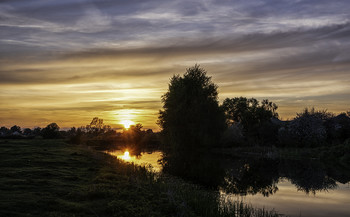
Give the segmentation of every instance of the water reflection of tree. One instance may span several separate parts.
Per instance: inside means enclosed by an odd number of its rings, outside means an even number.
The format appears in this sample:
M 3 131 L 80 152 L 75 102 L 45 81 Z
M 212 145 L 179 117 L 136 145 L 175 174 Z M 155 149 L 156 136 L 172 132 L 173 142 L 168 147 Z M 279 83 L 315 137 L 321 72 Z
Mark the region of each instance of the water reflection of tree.
M 163 164 L 163 172 L 170 173 L 174 175 L 178 176 L 196 183 L 203 185 L 207 187 L 216 189 L 221 183 L 223 179 L 225 172 L 224 168 L 220 165 L 221 161 L 217 158 L 214 158 L 209 154 L 205 152 L 188 152 L 172 152 L 170 156 L 170 154 L 166 154 L 164 155 L 161 163 Z
M 208 154 L 188 152 L 177 153 L 177 155 L 167 159 L 164 169 L 165 173 L 169 171 L 173 174 L 202 185 L 215 189 L 220 189 L 226 193 L 230 193 L 238 195 L 250 195 L 261 194 L 266 197 L 273 195 L 278 191 L 278 182 L 284 177 L 296 186 L 297 190 L 307 193 L 317 194 L 317 192 L 331 190 L 337 187 L 336 183 L 337 179 L 330 174 L 323 164 L 312 161 L 302 161 L 281 159 L 277 160 L 262 158 L 252 158 L 222 159 Z
M 243 195 L 260 193 L 265 196 L 270 196 L 278 191 L 277 185 L 279 178 L 278 168 L 274 166 L 279 163 L 274 160 L 250 160 L 242 162 L 237 161 L 232 165 L 231 169 L 226 170 L 226 172 L 223 183 L 221 187 L 225 192 L 230 193 Z
M 221 186 L 221 189 L 227 193 L 239 194 L 240 195 L 245 195 L 249 194 L 254 195 L 258 193 L 268 197 L 278 191 L 277 185 L 281 177 L 287 178 L 299 191 L 303 191 L 307 194 L 311 193 L 314 194 L 321 191 L 326 191 L 334 189 L 337 187 L 336 181 L 337 181 L 336 177 L 332 176 L 328 169 L 321 163 L 313 161 L 302 161 L 281 159 L 279 160 L 263 159 L 265 158 L 255 159 L 251 158 L 249 159 L 231 159 L 230 163 L 226 163 L 227 167 Z M 349 180 L 347 179 L 342 179 L 343 183 Z M 336 173 L 339 177 L 343 177 Z
M 336 180 L 329 176 L 321 163 L 310 161 L 300 161 L 286 160 L 280 163 L 281 176 L 283 175 L 290 180 L 292 184 L 294 184 L 299 191 L 303 191 L 307 194 L 311 193 L 314 194 L 319 191 L 325 191 L 337 188 Z

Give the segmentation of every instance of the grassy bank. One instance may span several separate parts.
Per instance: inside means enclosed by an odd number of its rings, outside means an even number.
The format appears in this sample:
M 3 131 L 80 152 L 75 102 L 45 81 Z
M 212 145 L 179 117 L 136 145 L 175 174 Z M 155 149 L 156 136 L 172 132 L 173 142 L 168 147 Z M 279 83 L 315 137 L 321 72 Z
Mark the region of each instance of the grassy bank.
M 189 184 L 175 178 L 163 177 L 156 178 L 153 173 L 148 172 L 145 168 L 122 162 L 108 155 L 91 150 L 83 146 L 74 146 L 58 140 L 2 140 L 0 144 L 0 216 L 111 216 L 279 216 L 275 213 L 253 208 L 247 205 L 237 202 L 221 204 L 218 193 L 204 190 L 197 186 Z

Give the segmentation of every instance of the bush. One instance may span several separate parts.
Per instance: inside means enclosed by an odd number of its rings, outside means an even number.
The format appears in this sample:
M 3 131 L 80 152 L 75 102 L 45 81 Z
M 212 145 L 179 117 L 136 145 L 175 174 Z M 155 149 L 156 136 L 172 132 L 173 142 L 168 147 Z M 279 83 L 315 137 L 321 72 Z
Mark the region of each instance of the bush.
M 298 113 L 296 118 L 288 124 L 288 132 L 284 131 L 285 136 L 290 137 L 291 143 L 295 143 L 299 147 L 314 147 L 321 146 L 326 144 L 327 132 L 324 123 L 332 117 L 333 117 L 333 114 L 326 111 L 316 111 L 313 107 L 310 111 L 306 108 L 302 113 Z

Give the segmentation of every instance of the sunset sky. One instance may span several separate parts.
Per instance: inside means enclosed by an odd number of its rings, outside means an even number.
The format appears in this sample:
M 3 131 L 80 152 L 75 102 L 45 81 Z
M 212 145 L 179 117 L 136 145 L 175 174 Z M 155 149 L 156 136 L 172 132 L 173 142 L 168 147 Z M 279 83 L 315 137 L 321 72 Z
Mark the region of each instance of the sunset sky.
M 267 98 L 279 105 L 278 111 L 282 119 L 292 118 L 305 107 L 314 107 L 338 113 L 350 109 L 350 0 L 344 0 L 184 0 L 174 1 L 154 0 L 148 1 L 136 0 L 1 0 L 0 5 L 0 125 L 9 127 L 15 124 L 25 127 L 44 126 L 54 121 L 62 128 L 89 124 L 92 118 L 97 116 L 113 127 L 119 127 L 122 120 L 129 120 L 142 123 L 145 128 L 158 129 L 156 122 L 161 103 L 160 98 L 166 91 L 171 75 L 184 73 L 186 69 L 197 63 L 206 69 L 219 88 L 220 103 L 227 97 L 245 96 L 260 99 Z

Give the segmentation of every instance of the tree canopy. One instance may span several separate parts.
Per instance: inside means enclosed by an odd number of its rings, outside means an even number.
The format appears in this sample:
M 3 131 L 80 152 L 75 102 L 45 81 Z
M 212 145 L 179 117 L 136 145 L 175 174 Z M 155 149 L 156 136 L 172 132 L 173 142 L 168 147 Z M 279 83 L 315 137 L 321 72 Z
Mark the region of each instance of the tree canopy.
M 43 138 L 48 139 L 53 139 L 58 138 L 60 137 L 60 133 L 59 131 L 60 127 L 55 123 L 51 123 L 46 126 L 48 127 L 43 128 L 41 133 L 42 133 Z
M 266 99 L 260 102 L 254 98 L 248 99 L 244 97 L 236 97 L 234 98 L 226 98 L 223 103 L 222 107 L 225 112 L 227 120 L 230 124 L 236 122 L 240 122 L 246 130 L 252 127 L 260 124 L 271 119 L 273 117 L 278 118 L 278 114 L 276 111 L 278 107 L 275 103 L 273 103 Z
M 233 98 L 226 98 L 223 103 L 222 107 L 225 113 L 228 125 L 232 125 L 238 123 L 234 126 L 239 126 L 243 128 L 243 132 L 246 138 L 246 139 L 253 140 L 253 142 L 266 143 L 272 142 L 276 140 L 277 130 L 277 126 L 271 123 L 271 118 L 278 118 L 277 110 L 278 106 L 274 103 L 270 102 L 269 100 L 265 99 L 260 102 L 254 98 L 249 99 L 244 97 L 237 97 Z
M 158 123 L 163 130 L 166 139 L 166 143 L 180 149 L 189 148 L 208 147 L 216 145 L 221 133 L 225 127 L 225 118 L 223 113 L 218 104 L 218 98 L 217 85 L 212 82 L 211 77 L 207 76 L 207 72 L 197 64 L 195 66 L 187 69 L 183 76 L 175 75 L 171 78 L 167 92 L 162 96 L 163 110 L 160 111 Z

